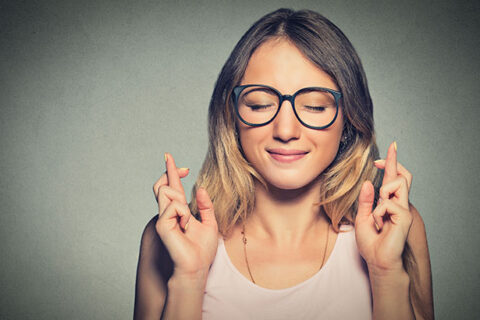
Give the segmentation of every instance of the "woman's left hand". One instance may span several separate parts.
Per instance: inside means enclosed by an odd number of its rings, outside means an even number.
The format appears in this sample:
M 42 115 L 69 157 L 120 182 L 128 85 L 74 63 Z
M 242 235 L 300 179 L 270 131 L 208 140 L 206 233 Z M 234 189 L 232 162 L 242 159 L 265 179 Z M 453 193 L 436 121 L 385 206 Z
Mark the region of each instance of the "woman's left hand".
M 389 147 L 385 161 L 378 161 L 375 165 L 379 168 L 385 170 L 377 207 L 372 211 L 374 200 L 374 189 L 371 181 L 366 181 L 363 185 L 359 196 L 357 216 L 355 221 L 356 241 L 360 253 L 367 263 L 370 272 L 381 275 L 403 270 L 402 254 L 413 219 L 409 206 L 408 197 L 412 176 L 404 167 L 397 163 L 397 155 L 396 144 L 392 143 Z

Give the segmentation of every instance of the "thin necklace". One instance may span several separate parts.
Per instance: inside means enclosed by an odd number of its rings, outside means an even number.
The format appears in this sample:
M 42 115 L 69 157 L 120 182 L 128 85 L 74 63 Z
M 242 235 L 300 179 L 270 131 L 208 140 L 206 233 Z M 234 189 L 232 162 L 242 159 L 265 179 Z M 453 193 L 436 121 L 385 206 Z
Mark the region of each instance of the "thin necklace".
M 247 239 L 245 235 L 245 223 L 243 223 L 243 227 L 241 232 L 242 236 L 242 240 L 244 249 L 244 254 L 245 260 L 250 277 L 253 283 L 255 284 L 254 278 L 253 278 L 248 261 L 246 247 L 247 243 Z M 321 266 L 320 266 L 319 270 L 324 266 L 328 244 L 329 238 L 328 236 L 330 223 L 327 224 L 326 239 L 326 245 L 324 249 L 323 257 Z

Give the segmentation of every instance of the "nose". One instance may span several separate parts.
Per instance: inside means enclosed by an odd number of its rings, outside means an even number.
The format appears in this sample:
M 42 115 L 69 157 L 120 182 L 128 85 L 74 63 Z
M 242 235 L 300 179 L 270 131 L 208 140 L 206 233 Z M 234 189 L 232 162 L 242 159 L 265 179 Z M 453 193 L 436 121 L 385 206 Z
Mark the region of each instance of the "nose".
M 274 138 L 283 142 L 287 142 L 291 140 L 295 140 L 300 137 L 301 127 L 302 125 L 295 116 L 293 108 L 289 100 L 284 100 L 273 122 L 273 134 Z

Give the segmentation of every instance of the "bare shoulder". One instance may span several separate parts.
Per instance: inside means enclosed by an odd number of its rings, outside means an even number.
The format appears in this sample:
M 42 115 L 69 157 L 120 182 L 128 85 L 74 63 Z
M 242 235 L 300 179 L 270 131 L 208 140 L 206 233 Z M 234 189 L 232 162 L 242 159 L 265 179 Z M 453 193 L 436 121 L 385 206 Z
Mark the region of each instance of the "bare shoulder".
M 415 285 L 416 297 L 413 304 L 415 315 L 417 319 L 433 319 L 434 317 L 432 280 L 431 269 L 431 265 L 425 227 L 422 217 L 416 208 L 410 203 L 410 211 L 413 216 L 412 224 L 408 236 L 407 241 L 415 258 L 417 278 Z
M 409 208 L 414 218 L 415 221 L 415 219 L 419 219 L 418 221 L 423 224 L 423 219 L 422 219 L 420 214 L 416 208 L 412 203 L 409 203 Z
M 413 217 L 412 225 L 411 226 L 408 237 L 408 241 L 411 246 L 415 242 L 427 246 L 427 241 L 425 225 L 423 220 L 419 212 L 413 204 L 409 203 L 409 208 L 411 213 Z

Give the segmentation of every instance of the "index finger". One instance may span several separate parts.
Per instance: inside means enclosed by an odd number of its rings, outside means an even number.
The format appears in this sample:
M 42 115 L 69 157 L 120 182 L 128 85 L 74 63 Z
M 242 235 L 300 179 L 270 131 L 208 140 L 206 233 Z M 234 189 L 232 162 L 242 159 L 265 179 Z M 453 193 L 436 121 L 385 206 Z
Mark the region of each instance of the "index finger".
M 395 141 L 389 146 L 385 163 L 385 167 L 383 180 L 382 185 L 389 182 L 393 180 L 397 177 L 397 146 Z
M 173 158 L 169 153 L 165 153 L 165 157 L 167 173 L 168 185 L 173 188 L 183 193 L 184 193 L 184 189 L 181 183 L 180 179 L 175 162 Z

